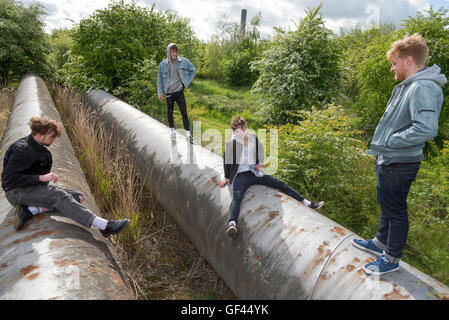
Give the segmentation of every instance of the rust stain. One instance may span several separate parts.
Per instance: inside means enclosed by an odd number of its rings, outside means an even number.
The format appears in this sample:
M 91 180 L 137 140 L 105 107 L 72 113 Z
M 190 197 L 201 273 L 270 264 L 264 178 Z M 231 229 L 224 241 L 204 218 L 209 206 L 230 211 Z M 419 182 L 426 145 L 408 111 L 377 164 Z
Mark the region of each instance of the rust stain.
M 33 271 L 39 267 L 37 266 L 29 265 L 31 266 L 29 266 L 25 268 L 21 269 L 22 274 L 25 276 Z
M 360 258 L 359 260 L 356 256 L 353 260 L 353 262 L 358 263 L 360 262 Z
M 60 267 L 64 267 L 68 265 L 77 265 L 76 260 L 69 259 L 65 259 L 65 260 L 58 261 L 54 261 L 54 264 L 60 266 Z
M 20 239 L 18 239 L 11 243 L 10 245 L 15 245 L 19 243 L 29 241 L 29 240 L 43 236 L 47 236 L 53 233 L 52 231 L 48 230 L 43 230 L 39 232 L 38 232 Z
M 271 211 L 269 214 L 269 218 L 259 227 L 257 229 L 253 234 L 252 237 L 253 237 L 258 233 L 259 233 L 262 228 L 263 228 L 269 223 L 277 216 L 279 215 L 279 211 Z M 263 205 L 260 207 L 264 207 Z
M 29 274 L 35 270 L 38 269 L 38 266 L 35 266 L 31 265 L 22 269 L 21 270 L 22 273 L 27 279 L 32 280 L 33 280 L 38 277 L 39 273 L 40 272 L 34 273 L 30 275 Z
M 331 232 L 335 232 L 343 236 L 346 235 L 346 234 L 343 228 L 337 226 L 333 226 L 335 227 L 331 230 Z
M 281 198 L 284 196 L 282 194 L 278 193 L 274 195 L 276 197 Z
M 39 273 L 35 273 L 26 277 L 28 278 L 26 279 L 33 280 L 38 277 Z
M 355 266 L 353 265 L 348 265 L 346 268 L 347 271 L 350 272 L 354 270 L 355 268 Z
M 384 299 L 389 300 L 393 300 L 406 299 L 410 298 L 410 295 L 402 295 L 398 287 L 398 284 L 394 284 L 393 287 L 393 291 L 389 293 L 384 295 Z
M 322 279 L 320 280 L 326 280 L 330 278 L 332 276 L 328 275 L 330 274 L 326 272 L 322 274 L 320 278 Z

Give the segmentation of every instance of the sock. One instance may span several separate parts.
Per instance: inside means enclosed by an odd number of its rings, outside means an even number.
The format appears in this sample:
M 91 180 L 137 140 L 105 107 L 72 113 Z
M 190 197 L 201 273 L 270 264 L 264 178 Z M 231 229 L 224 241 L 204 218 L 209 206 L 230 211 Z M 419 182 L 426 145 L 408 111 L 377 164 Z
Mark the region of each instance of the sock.
M 234 225 L 232 226 L 236 226 L 236 221 L 234 220 L 230 220 L 229 225 L 229 226 Z
M 176 133 L 174 128 L 170 128 L 171 130 L 171 134 L 175 134 Z
M 305 205 L 308 206 L 310 206 L 311 202 L 309 200 L 305 199 L 301 202 Z
M 375 239 L 374 237 L 373 242 L 379 249 L 384 250 L 386 246 L 385 244 L 384 244 L 376 238 Z
M 34 215 L 36 215 L 42 212 L 42 208 L 38 207 L 30 206 L 28 206 L 28 210 Z
M 95 217 L 92 223 L 93 225 L 97 227 L 101 230 L 105 230 L 106 226 L 107 226 L 108 220 L 106 220 L 97 216 L 98 217 Z
M 189 130 L 187 130 L 186 133 L 187 137 L 190 137 L 191 135 L 191 134 Z

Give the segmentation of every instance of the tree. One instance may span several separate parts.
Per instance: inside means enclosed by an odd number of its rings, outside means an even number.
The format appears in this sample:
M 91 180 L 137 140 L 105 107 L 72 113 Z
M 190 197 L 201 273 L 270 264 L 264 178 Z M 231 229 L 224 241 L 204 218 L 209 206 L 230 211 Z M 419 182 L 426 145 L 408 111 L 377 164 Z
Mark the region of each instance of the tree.
M 248 25 L 244 36 L 241 36 L 240 25 L 233 22 L 218 22 L 218 33 L 214 35 L 206 45 L 205 43 L 204 53 L 202 59 L 202 64 L 199 71 L 199 75 L 208 78 L 224 80 L 230 85 L 240 86 L 241 85 L 252 85 L 258 76 L 257 71 L 251 69 L 250 63 L 259 57 L 264 48 L 264 42 L 260 40 L 260 33 L 259 29 L 261 21 L 261 13 L 257 13 L 250 21 Z
M 183 50 L 189 54 L 194 54 L 197 41 L 188 20 L 181 18 L 171 11 L 163 12 L 156 10 L 154 4 L 151 8 L 139 7 L 136 3 L 126 4 L 122 1 L 112 1 L 106 9 L 96 11 L 88 18 L 82 20 L 73 32 L 73 45 L 68 62 L 64 68 L 64 77 L 72 85 L 86 90 L 91 86 L 100 87 L 111 91 L 127 83 L 139 69 L 146 59 L 154 59 L 157 63 L 166 58 L 166 47 L 171 42 L 177 42 L 182 55 Z M 195 57 L 188 57 L 195 62 Z M 153 65 L 147 61 L 145 65 Z
M 2 0 L 0 3 L 0 84 L 2 87 L 7 86 L 9 81 L 15 78 L 20 78 L 25 72 L 35 72 L 46 76 L 49 72 L 46 56 L 49 51 L 49 44 L 43 29 L 44 25 L 44 17 L 45 13 L 41 4 L 36 3 L 26 7 L 21 3 L 15 0 Z
M 296 31 L 285 32 L 281 29 L 277 29 L 277 34 L 270 48 L 263 52 L 261 59 L 253 63 L 253 68 L 261 74 L 253 87 L 252 92 L 261 94 L 265 101 L 261 108 L 260 117 L 266 120 L 276 123 L 296 122 L 296 110 L 310 110 L 314 106 L 321 108 L 328 103 L 335 102 L 341 93 L 342 85 L 340 62 L 341 56 L 338 42 L 332 37 L 333 33 L 325 27 L 320 13 L 321 5 L 314 9 L 307 9 L 305 18 L 301 19 Z

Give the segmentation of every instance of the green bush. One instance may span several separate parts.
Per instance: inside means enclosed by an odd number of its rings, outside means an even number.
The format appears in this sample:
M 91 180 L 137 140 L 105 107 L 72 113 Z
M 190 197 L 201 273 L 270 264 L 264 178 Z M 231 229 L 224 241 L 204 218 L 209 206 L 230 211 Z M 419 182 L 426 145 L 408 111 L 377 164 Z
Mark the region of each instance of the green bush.
M 326 28 L 320 13 L 321 5 L 315 9 L 308 9 L 306 17 L 301 20 L 296 31 L 285 32 L 280 29 L 269 49 L 264 51 L 260 60 L 253 63 L 253 68 L 261 74 L 253 87 L 253 92 L 261 94 L 265 101 L 261 107 L 260 118 L 278 124 L 282 124 L 287 122 L 296 123 L 295 111 L 302 110 L 310 110 L 312 106 L 323 107 L 328 103 L 336 102 L 341 94 L 342 83 L 340 62 L 341 58 L 339 44 L 332 36 L 332 31 Z
M 124 83 L 124 85 L 117 88 L 113 91 L 113 94 L 124 97 L 131 104 L 136 107 L 140 108 L 157 103 L 157 89 L 156 85 L 157 81 L 158 66 L 154 60 L 155 59 L 145 59 L 135 67 L 136 72 L 129 80 Z
M 443 147 L 440 151 L 434 142 L 431 145 L 435 156 L 421 163 L 421 167 L 418 173 L 417 178 L 411 188 L 408 200 L 409 208 L 410 227 L 408 241 L 404 253 L 405 257 L 414 265 L 420 269 L 448 285 L 449 285 L 449 170 L 449 141 L 443 141 Z
M 50 46 L 47 38 L 44 32 L 44 18 L 45 12 L 41 3 L 30 4 L 27 8 L 20 1 L 12 0 L 0 0 L 0 88 L 7 86 L 10 80 L 17 80 L 21 78 L 24 73 L 31 72 L 37 73 L 45 77 L 50 74 L 50 68 L 47 60 L 47 56 L 50 50 Z
M 154 5 L 149 9 L 137 6 L 135 2 L 127 4 L 122 1 L 112 1 L 108 8 L 96 11 L 88 18 L 82 20 L 72 33 L 73 45 L 68 61 L 64 67 L 62 74 L 64 78 L 70 85 L 80 88 L 87 88 L 93 86 L 111 91 L 130 83 L 144 61 L 152 59 L 159 62 L 166 58 L 166 47 L 171 42 L 176 42 L 180 48 L 180 55 L 183 51 L 188 55 L 196 53 L 196 48 L 198 41 L 193 35 L 193 31 L 187 20 L 178 16 L 172 11 L 162 12 L 155 10 Z M 194 56 L 188 56 L 193 61 L 198 59 Z
M 376 179 L 373 158 L 364 154 L 368 146 L 358 138 L 363 133 L 354 129 L 355 119 L 348 117 L 342 107 L 331 106 L 324 110 L 300 111 L 298 117 L 304 118 L 297 125 L 287 124 L 279 127 L 279 167 L 276 176 L 285 181 L 310 200 L 324 200 L 326 204 L 321 211 L 332 219 L 361 234 L 372 236 L 378 225 L 378 216 L 374 215 L 378 211 L 376 195 Z
M 230 85 L 238 86 L 252 84 L 256 80 L 258 75 L 257 72 L 250 69 L 250 64 L 255 58 L 256 54 L 248 49 L 243 49 L 240 51 L 235 52 L 229 59 L 224 60 L 224 78 L 226 82 Z

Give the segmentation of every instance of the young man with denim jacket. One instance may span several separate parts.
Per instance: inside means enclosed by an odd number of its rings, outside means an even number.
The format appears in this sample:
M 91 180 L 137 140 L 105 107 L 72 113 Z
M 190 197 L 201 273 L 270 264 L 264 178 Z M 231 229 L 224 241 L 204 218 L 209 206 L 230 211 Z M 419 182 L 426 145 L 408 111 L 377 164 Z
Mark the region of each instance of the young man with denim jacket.
M 249 187 L 256 184 L 268 186 L 277 189 L 286 194 L 301 202 L 312 209 L 320 209 L 325 202 L 310 202 L 282 181 L 275 178 L 262 172 L 262 168 L 264 157 L 264 152 L 263 147 L 256 135 L 249 133 L 246 122 L 242 117 L 238 116 L 231 121 L 231 127 L 234 133 L 232 139 L 226 143 L 226 147 L 224 157 L 224 172 L 225 178 L 218 183 L 221 188 L 228 184 L 232 185 L 232 200 L 230 205 L 229 214 L 230 214 L 228 227 L 226 231 L 230 237 L 234 237 L 237 233 L 237 222 L 239 215 L 241 202 L 246 191 Z
M 187 59 L 178 55 L 178 46 L 174 43 L 172 43 L 167 46 L 167 59 L 163 60 L 159 65 L 157 87 L 159 100 L 163 102 L 163 94 L 165 94 L 167 102 L 167 114 L 169 125 L 171 129 L 171 138 L 172 142 L 176 141 L 176 133 L 174 127 L 173 114 L 174 104 L 176 101 L 181 113 L 184 127 L 188 141 L 193 143 L 193 139 L 190 132 L 189 121 L 187 113 L 186 102 L 184 94 L 184 89 L 188 87 L 193 80 L 196 72 L 196 70 L 192 63 Z
M 363 269 L 369 274 L 379 275 L 398 270 L 400 258 L 407 239 L 409 226 L 406 200 L 412 183 L 415 179 L 421 162 L 424 158 L 423 153 L 424 144 L 438 134 L 438 120 L 443 102 L 443 92 L 441 87 L 447 82 L 445 75 L 441 74 L 439 66 L 425 67 L 425 63 L 429 50 L 424 39 L 418 33 L 395 42 L 387 53 L 387 57 L 391 64 L 390 71 L 395 73 L 395 80 L 401 81 L 394 89 L 384 114 L 377 125 L 370 147 L 366 154 L 376 155 L 377 194 L 378 202 L 381 208 L 380 225 L 374 239 L 366 240 L 353 239 L 353 245 L 358 248 L 379 255 L 376 261 L 365 265 Z

